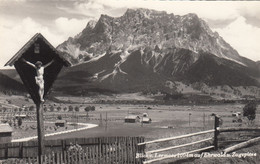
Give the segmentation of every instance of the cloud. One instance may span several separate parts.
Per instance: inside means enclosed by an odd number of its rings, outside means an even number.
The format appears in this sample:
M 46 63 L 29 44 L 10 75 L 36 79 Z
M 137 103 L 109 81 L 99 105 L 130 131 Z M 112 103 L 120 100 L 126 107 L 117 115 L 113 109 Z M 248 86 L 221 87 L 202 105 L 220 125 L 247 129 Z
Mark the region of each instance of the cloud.
M 0 64 L 0 68 L 2 68 L 7 61 L 14 55 L 18 52 L 21 47 L 33 36 L 37 33 L 41 33 L 49 40 L 51 44 L 56 45 L 62 42 L 64 38 L 51 32 L 50 31 L 47 27 L 43 26 L 35 21 L 29 17 L 28 17 L 20 21 L 16 22 L 8 19 L 2 18 L 0 18 L 0 32 L 1 30 L 0 37 L 0 41 L 1 47 L 0 51 L 1 57 Z
M 53 20 L 53 24 L 52 28 L 45 26 L 29 17 L 25 18 L 21 21 L 17 21 L 11 20 L 0 16 L 0 42 L 1 46 L 0 53 L 1 55 L 0 66 L 1 69 L 7 61 L 14 55 L 18 52 L 20 48 L 30 40 L 36 33 L 40 33 L 55 47 L 63 42 L 69 38 L 67 37 L 72 37 L 79 33 L 83 30 L 87 23 L 89 19 L 70 19 L 63 17 L 58 18 Z
M 65 38 L 64 40 L 68 38 L 68 37 L 72 37 L 81 32 L 86 26 L 89 19 L 80 19 L 82 20 L 76 19 L 70 19 L 63 17 L 61 17 L 55 20 L 56 30 L 59 34 L 60 34 Z
M 224 28 L 220 28 L 212 29 L 218 32 L 224 39 L 226 41 L 234 48 L 238 51 L 241 56 L 244 56 L 253 60 L 260 60 L 259 51 L 260 53 L 260 45 L 259 47 L 260 39 L 260 28 L 254 26 L 249 24 L 247 24 L 246 20 L 244 17 L 240 16 L 235 20 L 227 26 Z
M 13 14 L 3 13 L 0 12 L 0 42 L 1 46 L 0 51 L 1 56 L 0 65 L 0 69 L 34 34 L 39 32 L 43 34 L 50 43 L 55 47 L 69 38 L 74 36 L 82 31 L 90 19 L 99 19 L 101 14 L 106 14 L 115 17 L 123 15 L 127 8 L 148 8 L 175 14 L 176 15 L 184 15 L 188 13 L 195 13 L 200 17 L 208 21 L 215 30 L 243 56 L 245 56 L 254 60 L 259 60 L 257 52 L 260 52 L 259 44 L 258 46 L 260 35 L 260 26 L 255 26 L 252 24 L 259 24 L 260 16 L 260 2 L 233 2 L 231 1 L 227 2 L 213 1 L 215 2 L 197 1 L 178 1 L 140 0 L 90 0 L 86 1 L 81 1 L 66 3 L 60 3 L 53 8 L 49 7 L 48 10 L 40 10 L 43 13 L 53 12 L 57 14 L 52 17 L 42 20 L 38 15 L 27 13 L 22 10 L 25 14 L 23 15 L 18 15 L 19 12 Z M 39 5 L 38 3 L 30 3 L 31 10 L 39 10 Z M 32 15 L 30 17 L 24 18 L 24 15 Z M 44 5 L 53 5 L 52 2 Z M 21 7 L 15 9 L 20 11 Z M 8 6 L 3 8 L 6 9 L 10 7 Z

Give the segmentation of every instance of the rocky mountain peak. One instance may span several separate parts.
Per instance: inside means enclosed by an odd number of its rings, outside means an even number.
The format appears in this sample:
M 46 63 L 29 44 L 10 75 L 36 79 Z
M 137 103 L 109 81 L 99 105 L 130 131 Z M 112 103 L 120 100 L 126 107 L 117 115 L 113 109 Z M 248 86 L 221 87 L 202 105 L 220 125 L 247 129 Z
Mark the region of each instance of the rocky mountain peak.
M 58 46 L 58 50 L 72 53 L 72 57 L 77 57 L 77 55 L 82 54 L 88 58 L 98 56 L 112 50 L 116 51 L 126 49 L 136 50 L 148 47 L 154 48 L 156 46 L 160 47 L 162 53 L 169 48 L 175 47 L 187 49 L 196 53 L 202 50 L 210 53 L 222 58 L 232 60 L 245 65 L 236 50 L 235 50 L 227 43 L 217 33 L 212 31 L 204 20 L 200 19 L 197 15 L 192 13 L 181 16 L 172 14 L 168 14 L 164 11 L 159 11 L 141 8 L 136 9 L 128 9 L 123 16 L 115 18 L 105 15 L 101 15 L 100 19 L 96 22 L 90 21 L 84 30 L 82 31 L 81 36 L 75 37 L 73 41 L 71 39 Z M 68 47 L 77 47 L 76 54 L 74 52 L 70 51 Z
M 120 91 L 139 91 L 145 88 L 148 90 L 162 90 L 166 81 L 173 83 L 178 80 L 187 83 L 204 83 L 209 86 L 224 85 L 236 86 L 243 85 L 252 85 L 257 86 L 260 73 L 259 64 L 240 56 L 237 51 L 230 46 L 218 33 L 212 31 L 205 21 L 200 18 L 195 14 L 190 13 L 182 16 L 171 14 L 164 12 L 146 9 L 140 9 L 129 9 L 120 17 L 111 17 L 107 15 L 101 15 L 100 19 L 96 22 L 89 22 L 85 29 L 76 37 L 69 39 L 62 44 L 58 46 L 59 50 L 68 53 L 78 65 L 70 69 L 64 77 L 73 81 L 73 77 L 78 86 L 88 83 L 97 87 Z M 80 80 L 77 72 L 84 77 Z
M 86 28 L 90 30 L 93 30 L 97 22 L 98 21 L 92 20 L 90 20 L 87 25 Z

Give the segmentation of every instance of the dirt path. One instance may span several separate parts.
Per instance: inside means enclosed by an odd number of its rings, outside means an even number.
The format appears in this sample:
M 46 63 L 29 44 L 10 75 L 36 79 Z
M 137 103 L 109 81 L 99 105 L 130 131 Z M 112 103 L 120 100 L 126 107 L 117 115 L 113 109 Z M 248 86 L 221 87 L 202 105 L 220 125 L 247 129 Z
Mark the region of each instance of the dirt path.
M 45 134 L 45 137 L 57 135 L 62 134 L 70 133 L 74 132 L 88 129 L 93 128 L 99 126 L 96 124 L 91 124 L 87 123 L 89 124 L 83 123 L 78 123 L 78 125 L 86 126 L 78 129 L 76 129 L 70 130 L 58 132 L 55 133 Z M 32 136 L 34 137 L 28 137 L 19 139 L 15 139 L 10 142 L 22 142 L 31 140 L 36 139 L 37 139 L 37 136 Z

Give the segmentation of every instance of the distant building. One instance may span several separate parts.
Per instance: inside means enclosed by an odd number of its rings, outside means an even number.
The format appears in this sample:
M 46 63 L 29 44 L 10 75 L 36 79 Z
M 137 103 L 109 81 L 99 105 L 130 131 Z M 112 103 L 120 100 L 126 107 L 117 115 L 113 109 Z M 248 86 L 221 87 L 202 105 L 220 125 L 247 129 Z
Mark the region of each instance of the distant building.
M 140 117 L 136 115 L 128 115 L 130 116 L 126 116 L 124 120 L 125 120 L 126 123 L 135 123 L 140 121 Z
M 141 121 L 143 123 L 151 123 L 152 119 L 151 121 L 151 117 L 150 119 L 147 113 L 143 113 L 143 115 Z
M 19 115 L 15 115 L 16 120 L 17 119 L 21 118 L 24 119 L 28 117 L 27 115 L 23 114 Z
M 11 142 L 12 138 L 12 134 L 13 130 L 12 127 L 11 127 L 7 124 L 0 124 L 0 143 L 7 143 Z
M 65 127 L 67 122 L 66 120 L 58 120 L 55 122 L 55 126 L 60 127 Z

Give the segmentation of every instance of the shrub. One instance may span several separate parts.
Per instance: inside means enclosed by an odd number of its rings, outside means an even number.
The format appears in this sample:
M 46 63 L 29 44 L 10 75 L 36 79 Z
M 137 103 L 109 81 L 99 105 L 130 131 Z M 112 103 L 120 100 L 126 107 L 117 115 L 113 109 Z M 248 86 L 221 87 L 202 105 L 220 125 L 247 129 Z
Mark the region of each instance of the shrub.
M 59 107 L 61 106 L 57 107 L 57 111 L 61 111 L 61 107 Z
M 60 120 L 62 120 L 62 116 L 60 115 L 58 115 L 57 119 Z
M 73 145 L 74 144 L 70 144 L 70 147 L 68 148 L 68 152 L 71 156 L 69 157 L 73 159 L 70 160 L 75 160 L 76 159 L 78 154 L 84 153 L 84 151 L 81 146 L 77 144 Z
M 22 124 L 22 118 L 20 117 L 18 117 L 18 126 L 20 127 Z
M 7 108 L 5 107 L 3 107 L 3 112 L 6 112 L 7 110 Z
M 77 112 L 79 112 L 79 107 L 77 105 L 74 110 Z
M 248 103 L 244 106 L 243 111 L 243 116 L 248 118 L 249 121 L 252 125 L 254 118 L 255 120 L 256 115 L 257 103 L 253 101 L 252 101 Z
M 64 112 L 67 110 L 67 107 L 65 107 L 63 108 Z
M 33 105 L 29 107 L 29 111 L 34 111 L 35 109 L 35 107 Z
M 95 106 L 91 106 L 91 111 L 95 111 Z
M 54 110 L 54 106 L 50 106 L 50 111 L 53 112 Z
M 24 109 L 25 112 L 29 111 L 29 109 L 30 108 L 26 107 Z
M 73 106 L 70 105 L 69 107 L 69 111 L 73 111 Z
M 89 106 L 87 106 L 87 108 L 86 106 L 84 110 L 87 112 L 91 111 L 90 110 Z

